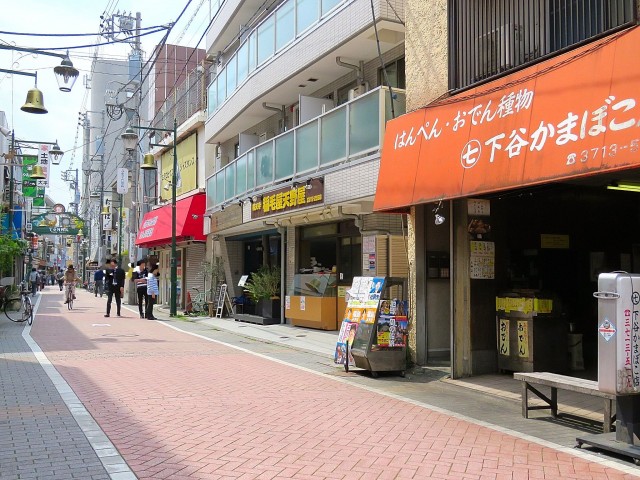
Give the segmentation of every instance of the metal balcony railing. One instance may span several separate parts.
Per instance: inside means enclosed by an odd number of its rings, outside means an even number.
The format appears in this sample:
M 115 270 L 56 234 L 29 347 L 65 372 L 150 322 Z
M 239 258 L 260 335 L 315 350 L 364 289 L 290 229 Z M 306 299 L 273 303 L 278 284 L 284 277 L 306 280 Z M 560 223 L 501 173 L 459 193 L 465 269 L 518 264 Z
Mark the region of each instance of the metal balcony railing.
M 292 182 L 297 178 L 310 177 L 338 164 L 352 161 L 379 151 L 383 140 L 386 121 L 391 118 L 391 101 L 388 88 L 380 87 L 357 98 L 249 150 L 208 178 L 206 182 L 207 211 L 288 181 Z M 405 94 L 403 90 L 393 89 L 395 116 L 405 114 Z
M 449 0 L 449 85 L 452 90 L 464 89 L 536 61 L 580 45 L 604 35 L 631 25 L 636 21 L 636 0 L 480 0 L 472 2 L 465 0 Z
M 270 59 L 281 51 L 290 47 L 292 43 L 311 29 L 345 0 L 285 0 L 253 30 L 246 35 L 236 51 L 224 65 L 218 68 L 218 73 L 208 87 L 208 115 L 210 116 L 248 79 L 252 72 L 259 69 Z
M 173 128 L 174 115 L 179 126 L 194 114 L 200 111 L 205 111 L 207 106 L 206 87 L 208 83 L 208 74 L 197 68 L 188 73 L 183 83 L 176 87 L 169 97 L 167 97 L 153 122 L 153 127 L 169 129 Z

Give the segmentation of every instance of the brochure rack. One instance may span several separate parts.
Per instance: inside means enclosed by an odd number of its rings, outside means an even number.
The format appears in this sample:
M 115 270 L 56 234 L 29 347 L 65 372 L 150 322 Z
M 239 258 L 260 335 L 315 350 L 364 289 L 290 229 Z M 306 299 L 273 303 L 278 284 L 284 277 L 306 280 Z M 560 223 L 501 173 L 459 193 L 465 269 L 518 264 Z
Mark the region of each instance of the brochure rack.
M 351 365 L 370 371 L 374 378 L 380 372 L 392 371 L 404 376 L 406 368 L 406 348 L 408 325 L 408 303 L 404 298 L 406 291 L 406 279 L 387 277 L 355 277 L 349 293 L 349 297 L 336 348 L 335 363 Z

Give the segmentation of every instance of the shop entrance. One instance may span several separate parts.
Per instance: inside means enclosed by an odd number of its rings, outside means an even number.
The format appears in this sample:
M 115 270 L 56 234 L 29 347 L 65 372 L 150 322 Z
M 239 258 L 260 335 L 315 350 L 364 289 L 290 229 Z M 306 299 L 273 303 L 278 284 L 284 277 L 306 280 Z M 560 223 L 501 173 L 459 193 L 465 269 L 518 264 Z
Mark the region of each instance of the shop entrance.
M 591 184 L 553 184 L 530 189 L 507 192 L 491 198 L 491 213 L 487 220 L 491 226 L 491 240 L 495 245 L 495 279 L 471 279 L 471 335 L 472 349 L 476 355 L 490 348 L 497 356 L 496 370 L 514 371 L 547 370 L 592 379 L 597 378 L 597 301 L 593 298 L 599 273 L 619 270 L 633 272 L 640 263 L 637 246 L 640 235 L 640 199 L 635 192 L 606 190 L 606 184 L 595 185 Z M 496 324 L 496 298 L 514 302 L 522 298 L 525 311 L 510 315 L 497 312 L 510 322 Z M 501 338 L 501 328 L 516 337 L 527 334 L 530 341 Z M 533 304 L 533 314 L 527 306 L 527 299 L 542 299 L 549 304 Z M 514 362 L 501 362 L 501 349 L 506 349 Z M 484 355 L 485 363 L 490 355 Z
M 279 234 L 270 234 L 243 241 L 244 251 L 243 271 L 246 276 L 254 272 L 264 265 L 272 267 L 280 267 L 281 250 Z

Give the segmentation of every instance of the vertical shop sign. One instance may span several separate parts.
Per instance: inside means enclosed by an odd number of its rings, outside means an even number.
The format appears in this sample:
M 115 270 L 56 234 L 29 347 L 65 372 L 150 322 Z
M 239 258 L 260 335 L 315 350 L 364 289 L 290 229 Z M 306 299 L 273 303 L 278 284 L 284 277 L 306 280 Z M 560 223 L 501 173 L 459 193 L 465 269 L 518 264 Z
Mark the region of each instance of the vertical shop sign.
M 499 320 L 498 343 L 498 350 L 500 355 L 508 356 L 510 355 L 509 336 L 509 320 L 500 318 Z
M 32 178 L 31 175 L 33 167 L 38 164 L 38 157 L 34 156 L 24 155 L 22 158 L 22 192 L 24 196 L 33 199 L 32 204 L 33 207 L 44 207 L 45 203 L 44 199 L 45 195 L 45 187 L 38 187 L 38 181 Z
M 49 168 L 50 160 L 50 156 L 49 154 L 50 146 L 46 144 L 41 144 L 39 147 L 39 153 L 38 162 L 42 169 L 45 175 L 45 179 L 38 179 L 36 183 L 39 188 L 49 187 L 49 180 L 50 166 Z
M 529 353 L 528 342 L 529 338 L 528 325 L 528 321 L 518 321 L 517 324 L 518 355 L 518 356 L 524 358 L 529 358 Z

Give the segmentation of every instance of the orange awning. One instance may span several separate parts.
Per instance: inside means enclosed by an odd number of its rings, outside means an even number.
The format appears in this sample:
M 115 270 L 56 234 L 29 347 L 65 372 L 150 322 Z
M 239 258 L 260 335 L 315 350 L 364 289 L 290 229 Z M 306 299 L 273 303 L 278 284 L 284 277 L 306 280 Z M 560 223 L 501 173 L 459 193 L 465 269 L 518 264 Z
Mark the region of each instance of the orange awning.
M 412 205 L 485 193 L 640 166 L 640 63 L 638 59 L 640 28 L 634 27 L 500 79 L 471 91 L 402 116 L 387 123 L 374 210 L 391 210 Z

